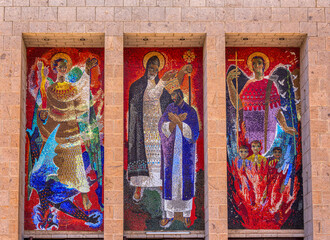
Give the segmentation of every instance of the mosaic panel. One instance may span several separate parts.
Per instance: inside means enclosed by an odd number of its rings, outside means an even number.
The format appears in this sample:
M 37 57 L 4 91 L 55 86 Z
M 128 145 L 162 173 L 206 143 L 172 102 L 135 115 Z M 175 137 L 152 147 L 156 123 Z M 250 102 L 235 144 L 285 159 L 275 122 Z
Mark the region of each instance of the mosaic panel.
M 134 231 L 157 230 L 204 230 L 204 176 L 203 143 L 203 52 L 203 48 L 124 48 L 124 75 L 125 125 L 124 192 L 124 229 Z
M 227 89 L 226 93 L 227 115 L 227 155 L 228 177 L 228 225 L 230 229 L 303 229 L 302 170 L 301 135 L 301 113 L 299 75 L 299 48 L 239 48 L 227 47 L 226 52 L 226 67 L 227 71 L 226 82 Z
M 27 48 L 27 79 L 26 102 L 26 124 L 25 169 L 26 173 L 25 186 L 25 230 L 94 231 L 103 231 L 103 163 L 104 159 L 103 128 L 104 50 L 100 48 Z

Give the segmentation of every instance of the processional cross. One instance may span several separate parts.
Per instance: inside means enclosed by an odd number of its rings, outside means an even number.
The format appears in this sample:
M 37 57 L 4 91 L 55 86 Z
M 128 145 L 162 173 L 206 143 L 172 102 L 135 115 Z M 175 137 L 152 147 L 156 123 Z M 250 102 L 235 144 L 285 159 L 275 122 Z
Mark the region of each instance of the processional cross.
M 183 56 L 183 59 L 189 64 L 194 61 L 195 57 L 195 53 L 190 50 L 189 50 L 185 52 Z M 191 94 L 191 72 L 188 73 L 189 81 L 189 106 L 191 106 L 191 97 L 192 99 Z
M 236 77 L 236 137 L 237 153 L 239 150 L 239 145 L 238 147 L 239 137 L 239 132 L 238 134 L 239 128 L 239 104 L 238 87 L 238 77 L 237 72 L 238 66 L 238 62 L 245 61 L 244 59 L 238 59 L 237 56 L 237 51 L 235 51 L 235 59 L 228 59 L 228 61 L 235 61 Z

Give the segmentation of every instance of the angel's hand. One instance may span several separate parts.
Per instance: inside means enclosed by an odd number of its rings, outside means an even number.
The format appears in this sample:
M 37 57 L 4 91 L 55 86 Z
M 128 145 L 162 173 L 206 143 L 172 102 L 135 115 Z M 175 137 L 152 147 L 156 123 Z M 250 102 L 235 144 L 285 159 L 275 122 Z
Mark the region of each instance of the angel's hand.
M 38 61 L 37 64 L 37 68 L 40 69 L 42 68 L 43 62 L 42 61 Z
M 86 71 L 89 75 L 91 69 L 96 66 L 98 65 L 98 63 L 97 59 L 93 58 L 93 59 L 88 58 L 86 61 Z
M 234 69 L 230 71 L 227 75 L 227 81 L 229 82 L 233 80 L 234 79 L 238 78 L 240 76 L 241 72 L 237 69 Z
M 285 130 L 285 132 L 293 136 L 298 135 L 298 134 L 297 130 L 293 127 L 287 127 Z

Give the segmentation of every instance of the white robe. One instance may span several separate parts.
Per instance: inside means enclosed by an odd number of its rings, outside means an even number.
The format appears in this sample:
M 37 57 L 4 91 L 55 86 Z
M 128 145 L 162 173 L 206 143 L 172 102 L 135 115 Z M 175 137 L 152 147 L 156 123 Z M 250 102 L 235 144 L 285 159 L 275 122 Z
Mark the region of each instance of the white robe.
M 159 81 L 157 85 L 156 85 L 154 80 L 148 80 L 148 83 L 144 93 L 143 104 L 143 121 L 144 139 L 146 155 L 148 164 L 149 176 L 132 176 L 130 183 L 132 186 L 139 187 L 158 187 L 162 186 L 162 183 L 160 175 L 161 163 L 161 141 L 158 130 L 158 123 L 162 115 L 160 104 L 160 98 L 162 94 L 165 84 L 162 80 Z

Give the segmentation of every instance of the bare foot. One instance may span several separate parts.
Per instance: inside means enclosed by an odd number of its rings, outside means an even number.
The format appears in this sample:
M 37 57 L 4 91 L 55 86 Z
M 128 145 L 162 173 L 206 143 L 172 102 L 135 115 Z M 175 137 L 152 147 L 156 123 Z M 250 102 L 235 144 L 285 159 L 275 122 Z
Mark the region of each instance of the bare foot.
M 142 196 L 142 188 L 140 187 L 136 187 L 133 197 L 133 200 L 137 202 L 139 202 L 141 200 Z

